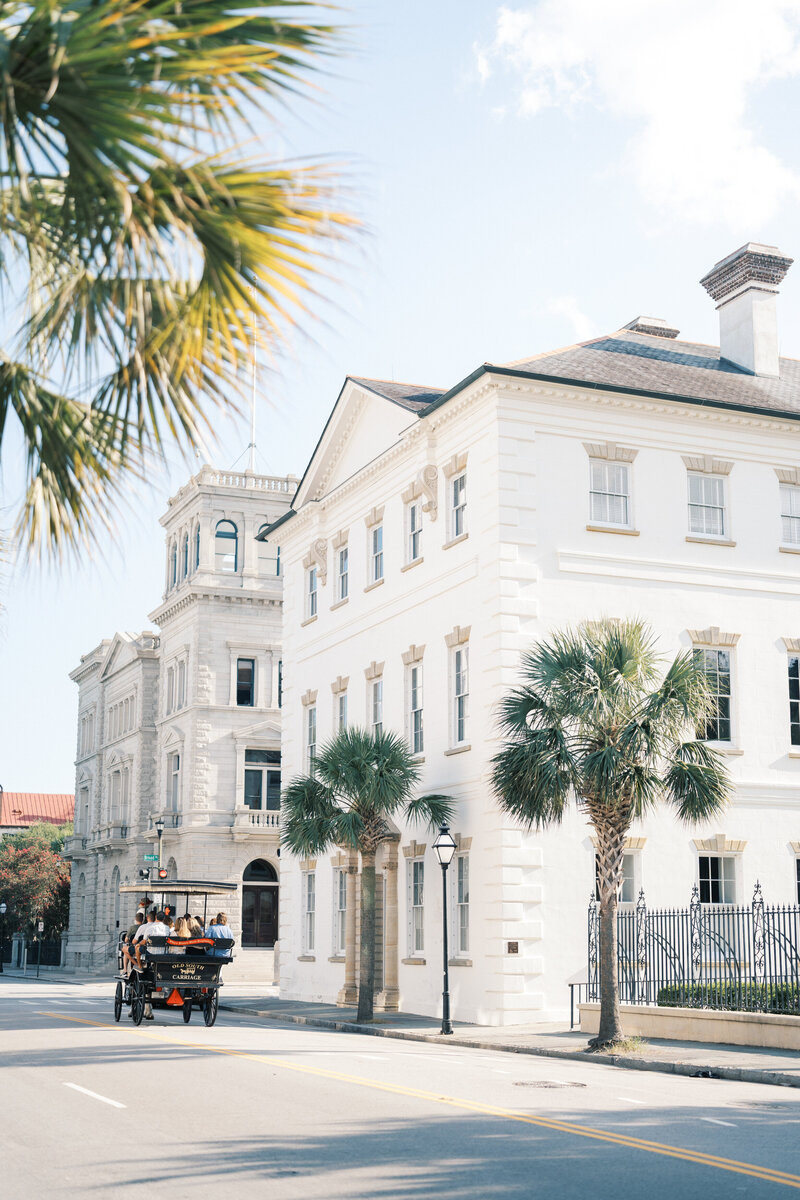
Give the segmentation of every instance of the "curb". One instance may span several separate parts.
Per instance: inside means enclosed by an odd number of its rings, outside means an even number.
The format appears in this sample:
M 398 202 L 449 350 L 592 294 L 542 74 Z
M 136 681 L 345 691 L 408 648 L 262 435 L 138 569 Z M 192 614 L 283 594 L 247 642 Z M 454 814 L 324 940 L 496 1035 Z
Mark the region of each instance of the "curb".
M 724 1066 L 706 1067 L 692 1063 L 646 1059 L 638 1057 L 619 1055 L 591 1054 L 586 1050 L 578 1051 L 499 1043 L 461 1035 L 447 1035 L 420 1033 L 408 1030 L 382 1028 L 345 1021 L 338 1021 L 327 1018 L 281 1014 L 265 1010 L 220 1003 L 220 1010 L 298 1025 L 349 1033 L 411 1041 L 577 1061 L 592 1065 L 607 1065 L 620 1068 L 700 1078 L 710 1078 L 794 1088 L 800 1088 L 800 1077 L 766 1069 Z

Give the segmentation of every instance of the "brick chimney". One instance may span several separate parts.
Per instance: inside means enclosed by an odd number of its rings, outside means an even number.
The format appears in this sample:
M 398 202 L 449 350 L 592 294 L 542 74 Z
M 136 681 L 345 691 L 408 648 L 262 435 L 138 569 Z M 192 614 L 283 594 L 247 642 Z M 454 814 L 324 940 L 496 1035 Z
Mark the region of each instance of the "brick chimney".
M 793 261 L 776 247 L 753 243 L 747 243 L 715 265 L 709 273 L 700 281 L 717 305 L 720 318 L 720 357 L 756 375 L 777 377 L 779 373 L 779 358 L 776 304 L 778 288 Z

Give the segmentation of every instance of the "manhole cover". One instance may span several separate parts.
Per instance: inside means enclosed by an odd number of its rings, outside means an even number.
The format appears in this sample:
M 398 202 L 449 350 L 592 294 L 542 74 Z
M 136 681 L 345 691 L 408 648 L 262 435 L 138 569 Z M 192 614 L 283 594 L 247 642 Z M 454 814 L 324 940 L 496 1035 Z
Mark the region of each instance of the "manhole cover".
M 518 1081 L 514 1082 L 513 1086 L 549 1089 L 574 1088 L 585 1088 L 587 1084 L 576 1082 L 546 1081 L 527 1081 Z

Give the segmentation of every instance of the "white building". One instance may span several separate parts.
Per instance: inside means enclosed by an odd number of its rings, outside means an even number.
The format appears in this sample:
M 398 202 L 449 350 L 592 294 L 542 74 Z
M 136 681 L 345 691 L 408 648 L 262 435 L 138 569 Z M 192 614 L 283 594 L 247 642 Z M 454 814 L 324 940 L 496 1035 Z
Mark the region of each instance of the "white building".
M 556 627 L 596 616 L 643 616 L 654 626 L 666 657 L 695 646 L 717 672 L 719 696 L 714 742 L 727 757 L 736 790 L 726 815 L 703 828 L 682 829 L 664 809 L 635 829 L 629 841 L 622 901 L 629 903 L 643 886 L 650 906 L 687 904 L 696 882 L 704 902 L 748 902 L 758 879 L 769 902 L 797 902 L 800 876 L 800 575 L 800 362 L 778 358 L 775 292 L 791 262 L 773 248 L 750 244 L 723 261 L 702 281 L 720 308 L 721 348 L 684 342 L 664 321 L 640 318 L 609 336 L 510 364 L 485 364 L 447 390 L 348 377 L 286 517 L 269 536 L 279 539 L 285 572 L 284 655 L 291 664 L 284 693 L 283 764 L 286 779 L 306 770 L 311 756 L 342 720 L 403 731 L 419 755 L 424 789 L 456 797 L 459 853 L 450 871 L 453 1009 L 460 1018 L 501 1024 L 564 1015 L 569 980 L 585 978 L 587 904 L 595 882 L 592 831 L 575 807 L 557 830 L 527 834 L 498 810 L 489 791 L 490 759 L 497 749 L 496 704 L 516 681 L 521 651 Z M 440 1010 L 441 884 L 429 830 L 404 827 L 378 860 L 384 910 L 378 924 L 378 1003 L 426 1014 Z M 357 868 L 341 854 L 309 861 L 284 858 L 280 988 L 287 997 L 350 1000 L 355 982 L 355 958 L 344 910 L 347 872 Z
M 68 962 L 79 966 L 103 963 L 136 907 L 120 900 L 119 882 L 134 882 L 157 847 L 156 818 L 164 821 L 162 859 L 170 878 L 201 878 L 241 882 L 241 890 L 225 905 L 241 949 L 231 974 L 271 980 L 278 919 L 282 579 L 279 550 L 255 541 L 256 532 L 287 511 L 297 479 L 219 472 L 205 466 L 170 502 L 161 522 L 166 532 L 166 579 L 162 602 L 149 617 L 161 633 L 117 634 L 86 655 L 70 676 L 79 686 L 75 835 L 66 848 L 73 864 Z

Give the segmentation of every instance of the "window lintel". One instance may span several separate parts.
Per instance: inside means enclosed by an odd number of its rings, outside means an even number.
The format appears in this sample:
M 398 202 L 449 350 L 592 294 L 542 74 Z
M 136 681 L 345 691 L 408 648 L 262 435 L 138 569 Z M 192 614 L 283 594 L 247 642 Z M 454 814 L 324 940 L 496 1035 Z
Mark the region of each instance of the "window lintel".
M 726 476 L 730 474 L 734 466 L 733 462 L 719 459 L 709 455 L 694 456 L 690 455 L 682 455 L 681 458 L 688 471 L 712 475 L 721 475 Z
M 699 647 L 705 646 L 718 647 L 733 647 L 737 645 L 741 635 L 738 633 L 722 632 L 719 627 L 712 626 L 702 630 L 691 629 L 687 631 L 694 646 Z
M 583 446 L 590 459 L 627 463 L 632 463 L 638 454 L 638 449 L 634 448 L 621 446 L 614 442 L 590 443 L 584 441 Z

